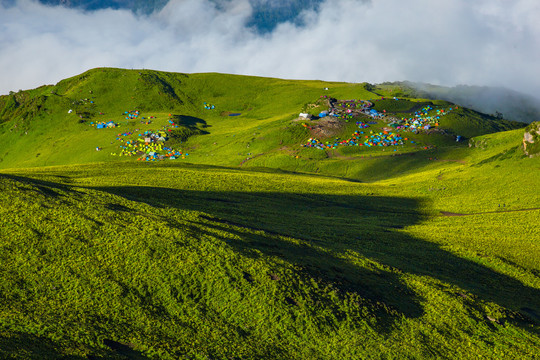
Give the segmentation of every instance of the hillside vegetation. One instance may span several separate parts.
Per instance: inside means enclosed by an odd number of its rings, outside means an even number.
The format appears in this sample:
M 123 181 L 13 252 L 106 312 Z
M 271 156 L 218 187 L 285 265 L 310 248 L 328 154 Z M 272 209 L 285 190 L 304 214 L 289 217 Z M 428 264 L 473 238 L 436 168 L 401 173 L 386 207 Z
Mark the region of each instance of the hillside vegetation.
M 0 98 L 0 201 L 0 358 L 23 359 L 269 359 L 538 358 L 540 338 L 540 212 L 539 157 L 530 158 L 522 152 L 523 125 L 505 121 L 442 101 L 411 98 L 395 100 L 388 89 L 359 84 L 295 81 L 216 74 L 175 74 L 144 70 L 96 69 L 56 84 Z M 153 159 L 139 150 L 144 146 L 177 149 L 182 155 Z M 428 107 L 429 129 L 404 128 L 413 114 Z M 331 106 L 344 111 L 336 117 L 297 119 L 302 110 L 317 115 Z M 384 116 L 372 117 L 356 110 L 369 102 Z M 167 134 L 167 140 L 144 142 L 150 132 Z M 110 120 L 119 127 L 96 129 L 96 123 Z M 386 138 L 387 146 L 375 145 Z
M 120 134 L 159 130 L 169 125 L 169 119 L 176 121 L 180 138 L 186 140 L 190 135 L 201 134 L 184 143 L 180 148 L 188 154 L 190 162 L 232 166 L 268 166 L 291 170 L 314 171 L 319 167 L 314 158 L 328 156 L 318 152 L 299 149 L 297 145 L 310 138 L 309 129 L 301 126 L 301 122 L 293 121 L 307 104 L 314 104 L 316 111 L 328 109 L 317 100 L 324 96 L 339 99 L 360 99 L 373 100 L 375 109 L 386 107 L 396 117 L 409 117 L 411 113 L 394 113 L 390 105 L 404 103 L 405 110 L 412 101 L 411 109 L 417 110 L 424 104 L 431 104 L 437 108 L 452 107 L 451 103 L 416 99 L 386 100 L 387 106 L 378 105 L 381 96 L 391 96 L 387 89 L 375 89 L 369 84 L 332 83 L 317 81 L 298 81 L 219 74 L 183 74 L 159 72 L 148 70 L 132 71 L 108 69 L 95 69 L 56 84 L 0 97 L 0 141 L 5 145 L 0 150 L 0 168 L 72 164 L 107 161 L 118 161 L 119 146 L 131 138 Z M 440 120 L 440 129 L 446 133 L 427 137 L 423 133 L 407 135 L 415 144 L 407 143 L 397 148 L 398 153 L 414 153 L 425 147 L 454 147 L 456 134 L 466 138 L 526 126 L 521 123 L 509 122 L 459 107 Z M 385 149 L 354 149 L 358 156 L 381 154 Z M 119 126 L 111 129 L 98 129 L 90 123 L 115 122 Z M 335 136 L 348 137 L 356 128 L 354 122 Z M 384 121 L 379 121 L 368 129 L 377 133 L 388 124 Z M 139 111 L 140 115 L 137 119 L 126 119 L 125 111 Z M 350 149 L 340 148 L 336 151 L 350 156 Z M 214 109 L 205 109 L 205 103 L 213 105 Z M 151 124 L 145 124 L 151 116 Z

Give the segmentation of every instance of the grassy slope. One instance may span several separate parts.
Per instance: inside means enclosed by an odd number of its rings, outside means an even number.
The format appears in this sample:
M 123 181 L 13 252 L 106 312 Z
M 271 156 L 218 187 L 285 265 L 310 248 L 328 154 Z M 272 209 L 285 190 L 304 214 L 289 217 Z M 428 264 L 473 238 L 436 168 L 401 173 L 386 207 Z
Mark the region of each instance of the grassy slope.
M 119 133 L 158 129 L 167 123 L 169 113 L 179 116 L 187 116 L 197 121 L 207 135 L 194 136 L 180 146 L 188 153 L 190 162 L 220 165 L 270 166 L 291 170 L 303 166 L 295 160 L 288 145 L 294 145 L 294 152 L 298 149 L 297 145 L 311 136 L 298 122 L 291 122 L 307 103 L 314 103 L 322 94 L 341 99 L 376 99 L 379 93 L 367 91 L 365 84 L 331 83 L 316 81 L 297 81 L 217 74 L 177 74 L 145 70 L 95 69 L 52 85 L 0 98 L 0 143 L 5 144 L 0 151 L 0 168 L 61 165 L 119 160 L 110 153 L 118 153 L 119 143 L 116 139 Z M 457 134 L 468 137 L 514 128 L 520 124 L 503 122 L 466 109 L 459 109 L 441 120 L 441 127 L 448 130 L 451 135 L 426 138 L 421 135 L 409 137 L 418 143 L 441 146 L 453 145 L 453 135 Z M 143 125 L 138 121 L 126 121 L 122 113 L 129 110 L 140 110 L 143 117 L 157 116 L 152 125 Z M 120 124 L 120 128 L 99 130 L 89 126 L 90 122 L 112 120 Z M 417 151 L 419 146 L 406 146 L 398 151 Z M 215 105 L 215 110 L 204 110 L 203 102 Z M 319 166 L 310 160 L 308 170 L 316 170 Z M 369 154 L 382 154 L 380 149 L 370 149 Z M 236 117 L 222 116 L 228 113 L 242 113 Z M 309 158 L 322 155 L 306 151 Z M 257 161 L 253 163 L 245 159 L 257 156 Z M 381 121 L 373 130 L 379 129 L 384 125 Z M 342 136 L 348 136 L 354 129 L 349 129 Z M 102 147 L 104 151 L 96 152 L 96 147 Z M 329 87 L 330 91 L 323 91 L 323 87 Z M 83 124 L 78 115 L 83 116 Z M 74 113 L 68 114 L 70 108 Z
M 522 129 L 476 137 L 474 147 L 454 146 L 443 136 L 435 149 L 425 151 L 412 146 L 399 149 L 400 156 L 389 156 L 377 148 L 348 154 L 341 149 L 330 159 L 325 152 L 298 148 L 304 129 L 289 124 L 297 109 L 319 97 L 322 83 L 201 74 L 181 77 L 184 93 L 176 92 L 178 109 L 156 109 L 158 120 L 170 111 L 205 119 L 210 135 L 194 136 L 185 146 L 195 148 L 190 162 L 236 165 L 250 152 L 265 153 L 245 163 L 242 168 L 172 162 L 152 164 L 111 162 L 107 155 L 101 164 L 6 170 L 1 175 L 0 356 L 18 358 L 83 358 L 89 354 L 105 357 L 196 358 L 425 358 L 533 358 L 538 355 L 540 300 L 538 210 L 502 212 L 540 207 L 537 171 L 540 160 L 525 158 L 518 147 Z M 81 157 L 68 160 L 48 147 L 50 160 L 30 159 L 22 166 L 100 160 L 83 152 L 103 134 L 74 122 L 65 113 L 49 121 L 65 121 L 81 139 L 74 146 L 80 146 Z M 147 90 L 132 99 L 120 91 L 106 95 L 111 114 L 139 106 L 145 112 Z M 338 98 L 371 97 L 360 85 L 327 84 Z M 20 134 L 11 138 L 9 153 L 29 151 L 29 141 Z M 75 84 L 84 79 L 72 79 L 56 85 L 58 93 L 86 93 Z M 34 118 L 28 136 L 51 136 Z M 133 89 L 138 82 L 138 72 L 119 73 L 115 77 L 133 77 Z M 217 105 L 218 111 L 201 110 L 203 100 Z M 244 113 L 236 118 L 219 116 L 221 110 Z M 443 217 L 441 211 L 472 215 Z M 164 91 L 156 90 L 152 103 L 157 103 Z M 17 162 L 4 155 L 3 165 Z M 107 89 L 92 90 L 99 105 L 98 93 Z M 49 87 L 36 90 L 50 95 Z M 262 95 L 252 97 L 253 88 Z
M 117 161 L 109 153 L 117 152 L 116 133 L 139 130 L 157 129 L 167 122 L 167 114 L 190 116 L 206 122 L 211 136 L 201 136 L 185 146 L 187 150 L 195 150 L 192 161 L 236 165 L 246 158 L 246 144 L 253 142 L 254 134 L 269 137 L 258 150 L 267 150 L 277 148 L 281 139 L 278 135 L 304 104 L 318 98 L 324 86 L 335 86 L 335 96 L 349 95 L 370 97 L 370 93 L 365 91 L 362 85 L 334 84 L 316 81 L 297 81 L 216 74 L 198 74 L 188 75 L 157 72 L 147 70 L 129 71 L 114 69 L 95 69 L 52 86 L 39 88 L 39 95 L 43 97 L 40 115 L 26 118 L 13 111 L 2 115 L 4 123 L 0 125 L 0 141 L 8 145 L 0 151 L 1 167 L 35 166 L 83 163 L 90 161 Z M 143 116 L 158 116 L 157 120 L 150 126 L 125 121 L 122 113 L 129 110 L 140 110 Z M 90 127 L 89 121 L 113 120 L 121 124 L 120 128 L 100 130 Z M 80 123 L 75 111 L 89 116 L 86 123 Z M 223 112 L 241 112 L 242 116 L 235 117 L 221 116 Z M 204 110 L 203 101 L 215 105 L 216 110 Z M 21 101 L 21 108 L 33 109 L 33 103 Z M 85 99 L 95 102 L 75 106 L 72 102 L 80 102 Z M 211 154 L 218 152 L 218 158 L 207 159 Z M 97 146 L 103 147 L 104 151 L 95 152 Z M 68 114 L 69 109 L 75 110 L 72 114 Z M 97 115 L 100 111 L 105 115 Z
M 12 171 L 2 176 L 2 229 L 2 304 L 3 353 L 26 358 L 17 340 L 29 337 L 39 344 L 32 358 L 53 357 L 48 342 L 58 353 L 114 355 L 103 343 L 111 340 L 132 346 L 131 350 L 160 358 L 177 358 L 184 355 L 219 358 L 234 356 L 281 358 L 435 357 L 488 358 L 512 357 L 535 358 L 534 344 L 539 340 L 534 318 L 540 309 L 539 299 L 538 228 L 534 225 L 540 210 L 459 217 L 438 217 L 438 209 L 468 213 L 471 193 L 456 185 L 451 194 L 429 192 L 433 182 L 429 176 L 406 177 L 400 181 L 365 184 L 316 176 L 269 173 L 179 164 L 132 164 L 84 166 Z M 523 209 L 539 205 L 536 183 L 522 183 L 524 191 L 532 195 L 519 204 Z M 453 177 L 442 181 L 449 189 L 461 174 L 451 165 L 444 169 Z M 475 210 L 491 210 L 495 202 L 480 196 Z M 479 172 L 472 166 L 462 166 L 471 176 Z M 515 159 L 516 168 L 528 159 Z M 502 323 L 492 323 L 487 316 Z

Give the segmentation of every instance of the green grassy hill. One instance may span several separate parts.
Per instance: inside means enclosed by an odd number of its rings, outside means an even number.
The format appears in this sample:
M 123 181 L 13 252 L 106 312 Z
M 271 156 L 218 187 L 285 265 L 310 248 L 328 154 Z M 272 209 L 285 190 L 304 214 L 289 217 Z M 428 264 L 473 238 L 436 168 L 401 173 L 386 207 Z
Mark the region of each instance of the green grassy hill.
M 365 84 L 295 81 L 215 74 L 173 74 L 144 70 L 96 69 L 57 84 L 0 98 L 1 165 L 0 180 L 0 358 L 25 359 L 261 359 L 298 359 L 507 358 L 536 359 L 540 351 L 540 231 L 537 224 L 540 213 L 539 158 L 527 158 L 520 147 L 524 131 L 519 124 L 506 122 L 443 102 L 422 99 L 380 100 L 388 95 Z M 119 156 L 119 147 L 149 130 L 161 129 L 169 135 L 168 146 L 181 149 L 184 159 L 137 162 L 137 156 Z M 328 99 L 369 100 L 387 116 L 379 120 L 366 116 L 297 120 L 299 112 L 324 110 Z M 428 116 L 454 108 L 438 120 L 437 131 L 407 131 L 390 127 L 390 123 L 409 116 L 429 104 L 433 107 Z M 401 134 L 403 145 L 367 146 L 376 136 L 385 137 L 384 132 Z M 89 123 L 111 119 L 120 127 L 99 130 Z M 325 149 L 303 146 L 316 134 L 328 134 L 317 139 Z M 124 112 L 137 110 L 140 116 L 126 120 Z M 348 147 L 341 142 L 355 138 Z
M 92 70 L 53 85 L 0 97 L 0 141 L 5 145 L 0 150 L 0 168 L 78 164 L 91 162 L 118 161 L 119 148 L 122 143 L 146 131 L 163 129 L 171 118 L 180 127 L 175 130 L 182 140 L 192 134 L 202 134 L 176 145 L 189 155 L 189 162 L 234 166 L 244 163 L 283 168 L 287 170 L 306 170 L 291 155 L 311 134 L 298 122 L 293 121 L 307 104 L 313 104 L 315 111 L 328 109 L 318 101 L 322 96 L 339 99 L 353 99 L 378 100 L 380 94 L 368 91 L 367 84 L 330 83 L 318 81 L 297 81 L 218 74 L 177 74 L 147 70 L 133 71 L 105 68 Z M 416 151 L 422 145 L 453 145 L 455 135 L 470 137 L 525 126 L 520 123 L 512 123 L 469 110 L 460 108 L 442 119 L 439 127 L 446 130 L 447 136 L 434 136 L 427 139 L 421 134 L 408 136 L 416 141 L 417 145 L 405 144 L 399 151 Z M 374 109 L 389 108 L 389 115 L 394 102 L 402 107 L 416 109 L 427 103 L 419 98 L 399 101 L 387 100 L 388 104 L 381 105 L 374 101 Z M 96 129 L 91 123 L 114 121 L 119 126 L 112 129 Z M 125 111 L 139 111 L 140 115 L 137 119 L 126 119 Z M 430 102 L 436 108 L 450 107 L 450 102 Z M 349 136 L 356 129 L 352 123 L 340 136 Z M 388 124 L 379 120 L 370 130 L 377 131 Z M 154 117 L 148 125 L 141 119 Z M 381 153 L 382 149 L 370 149 L 370 153 Z M 392 113 L 396 116 L 407 116 L 411 114 Z M 257 162 L 246 161 L 257 156 Z M 206 110 L 205 103 L 215 108 Z M 133 132 L 133 136 L 118 135 Z

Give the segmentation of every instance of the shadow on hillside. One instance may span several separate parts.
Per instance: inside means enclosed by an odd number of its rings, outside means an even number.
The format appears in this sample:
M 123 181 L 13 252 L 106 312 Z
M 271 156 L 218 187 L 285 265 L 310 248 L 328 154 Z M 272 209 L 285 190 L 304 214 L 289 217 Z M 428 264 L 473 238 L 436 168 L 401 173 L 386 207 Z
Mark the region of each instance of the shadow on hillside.
M 185 190 L 155 187 L 121 186 L 117 187 L 88 187 L 113 194 L 131 201 L 144 203 L 156 208 L 202 211 L 197 220 L 177 222 L 169 217 L 162 218 L 172 227 L 187 229 L 219 238 L 221 230 L 238 236 L 220 238 L 232 248 L 246 256 L 257 258 L 262 255 L 278 258 L 292 265 L 306 282 L 314 280 L 337 290 L 339 296 L 350 293 L 359 295 L 376 316 L 380 331 L 389 331 L 400 315 L 416 319 L 424 314 L 423 301 L 405 282 L 403 275 L 410 274 L 435 278 L 447 284 L 434 285 L 451 296 L 465 298 L 466 304 L 482 312 L 482 304 L 475 299 L 493 302 L 510 310 L 506 319 L 531 331 L 534 316 L 523 316 L 515 312 L 525 308 L 528 314 L 540 314 L 540 290 L 523 285 L 520 281 L 443 250 L 439 245 L 405 234 L 400 229 L 426 220 L 419 210 L 424 207 L 415 199 L 393 197 L 253 192 L 225 192 Z M 74 191 L 69 185 L 1 174 L 5 177 L 44 188 L 51 192 Z M 344 257 L 349 252 L 366 261 L 364 266 L 358 266 Z M 120 203 L 109 207 L 123 212 L 134 211 Z M 293 307 L 299 299 L 282 299 Z M 316 301 L 324 302 L 329 300 L 322 297 Z M 286 237 L 292 237 L 301 241 L 290 240 Z M 372 265 L 373 260 L 381 265 Z
M 192 127 L 198 127 L 205 128 L 210 127 L 205 120 L 196 117 L 185 115 L 173 115 L 174 122 L 179 125 L 191 128 Z
M 31 334 L 21 333 L 17 333 L 7 337 L 0 335 L 0 358 L 5 359 L 9 358 L 18 359 L 51 359 L 81 360 L 88 359 L 87 357 L 79 356 L 68 356 L 58 352 L 59 345 L 49 339 L 36 336 Z
M 257 257 L 261 254 L 277 257 L 295 266 L 303 276 L 321 281 L 341 292 L 356 293 L 371 303 L 378 316 L 386 319 L 380 325 L 387 326 L 397 313 L 413 318 L 423 315 L 422 299 L 402 281 L 402 273 L 432 277 L 463 289 L 465 294 L 454 288 L 441 285 L 441 290 L 457 297 L 466 298 L 467 304 L 481 310 L 481 306 L 474 298 L 494 302 L 514 312 L 524 308 L 532 309 L 532 313 L 540 313 L 540 290 L 526 286 L 517 280 L 441 249 L 439 245 L 416 238 L 397 230 L 421 222 L 425 217 L 418 211 L 421 207 L 418 201 L 412 199 L 371 196 L 345 196 L 314 194 L 197 191 L 150 187 L 102 187 L 96 188 L 134 201 L 143 202 L 154 207 L 169 207 L 203 212 L 194 225 L 236 234 L 241 240 L 222 239 L 233 248 L 247 256 Z M 383 270 L 357 266 L 343 257 L 346 252 L 354 252 L 360 256 L 381 263 Z M 526 326 L 534 322 L 533 318 L 509 311 L 507 320 Z M 386 315 L 379 311 L 381 304 L 392 310 Z M 283 236 L 304 240 L 299 242 L 290 241 Z M 171 223 L 168 225 L 182 227 L 187 225 Z M 216 238 L 216 232 L 208 232 Z
M 205 129 L 211 126 L 207 125 L 206 121 L 202 119 L 190 116 L 184 115 L 173 115 L 174 122 L 179 126 L 177 128 L 173 128 L 169 135 L 172 141 L 172 144 L 175 144 L 175 141 L 186 141 L 190 137 L 196 135 L 207 135 L 210 133 Z
M 459 164 L 464 162 L 459 159 L 447 159 L 449 154 L 454 148 L 435 148 L 437 149 L 418 150 L 402 153 L 397 153 L 385 156 L 381 156 L 374 154 L 371 156 L 367 155 L 363 158 L 355 161 L 368 162 L 356 176 L 361 179 L 365 179 L 370 182 L 379 180 L 388 179 L 398 176 L 417 173 L 423 169 L 433 168 L 434 164 L 450 163 Z
M 127 359 L 142 360 L 150 359 L 140 352 L 132 349 L 128 346 L 111 340 L 104 340 L 104 344 L 111 350 L 93 350 L 91 355 L 82 356 L 74 355 L 68 355 L 58 350 L 66 347 L 64 343 L 60 344 L 50 339 L 26 333 L 15 333 L 8 336 L 4 335 L 0 335 L 0 358 L 5 359 L 18 359 L 41 360 L 53 359 L 76 360 L 120 359 Z
M 54 176 L 54 180 L 58 180 L 64 183 L 58 183 L 46 180 L 30 178 L 11 174 L 4 174 L 0 173 L 0 179 L 4 178 L 12 180 L 18 183 L 29 185 L 28 187 L 22 186 L 17 186 L 18 190 L 38 193 L 53 198 L 60 198 L 69 194 L 69 196 L 75 196 L 80 195 L 80 191 L 76 190 L 74 187 L 69 185 L 70 178 L 60 175 Z

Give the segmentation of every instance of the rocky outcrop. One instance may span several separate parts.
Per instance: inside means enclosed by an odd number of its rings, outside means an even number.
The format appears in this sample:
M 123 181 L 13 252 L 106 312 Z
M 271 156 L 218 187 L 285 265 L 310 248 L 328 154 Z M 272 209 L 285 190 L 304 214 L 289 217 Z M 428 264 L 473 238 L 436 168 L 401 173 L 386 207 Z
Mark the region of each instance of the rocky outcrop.
M 525 130 L 523 141 L 523 149 L 525 154 L 530 157 L 540 156 L 540 122 L 534 122 L 529 125 Z

